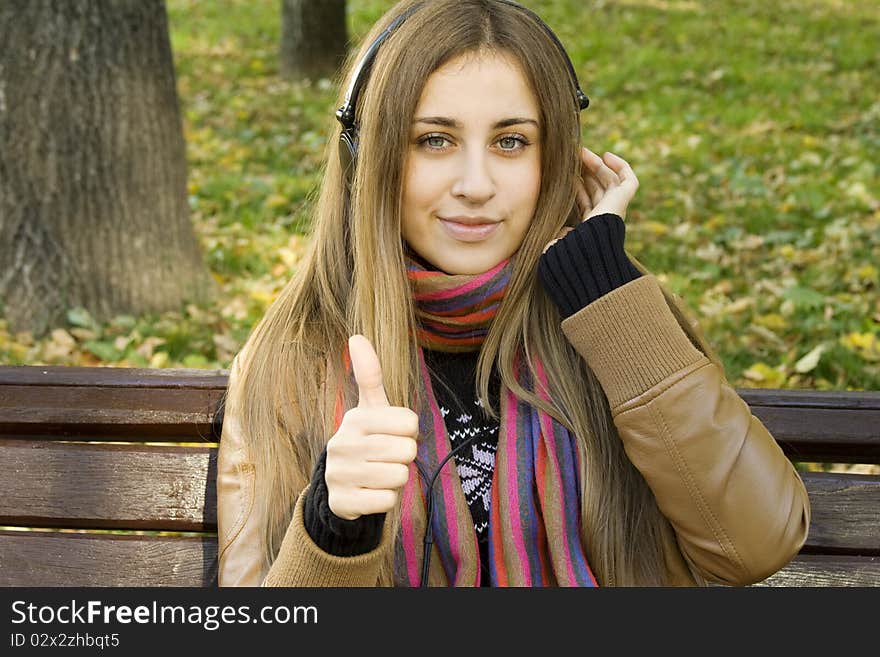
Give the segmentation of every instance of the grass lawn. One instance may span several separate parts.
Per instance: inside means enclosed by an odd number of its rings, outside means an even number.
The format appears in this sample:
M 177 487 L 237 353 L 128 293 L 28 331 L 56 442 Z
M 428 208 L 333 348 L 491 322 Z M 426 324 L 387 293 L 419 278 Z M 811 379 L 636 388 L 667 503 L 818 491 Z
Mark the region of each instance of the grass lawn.
M 736 386 L 837 389 L 880 389 L 880 193 L 877 174 L 880 149 L 880 4 L 873 0 L 723 1 L 719 2 L 538 0 L 525 3 L 543 16 L 565 43 L 592 106 L 582 114 L 584 143 L 595 151 L 613 150 L 631 163 L 642 184 L 627 216 L 627 248 L 691 306 Z M 38 341 L 26 334 L 11 335 L 0 321 L 0 363 L 225 368 L 296 265 L 307 238 L 310 197 L 317 183 L 320 156 L 333 122 L 335 89 L 328 79 L 295 84 L 279 79 L 277 68 L 280 14 L 278 2 L 167 0 L 189 162 L 189 189 L 192 217 L 209 265 L 223 292 L 213 307 L 190 306 L 161 316 L 123 317 L 99 326 L 85 312 L 71 312 L 69 325 Z M 349 0 L 349 29 L 356 40 L 392 2 Z

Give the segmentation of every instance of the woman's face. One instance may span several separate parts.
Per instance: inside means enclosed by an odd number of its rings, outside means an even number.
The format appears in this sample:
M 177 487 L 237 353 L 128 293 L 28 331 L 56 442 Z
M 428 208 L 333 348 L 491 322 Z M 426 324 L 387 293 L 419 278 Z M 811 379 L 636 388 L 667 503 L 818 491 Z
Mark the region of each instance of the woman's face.
M 428 78 L 416 109 L 405 166 L 402 228 L 403 238 L 418 255 L 448 274 L 473 274 L 485 272 L 517 251 L 532 220 L 540 189 L 541 167 L 539 109 L 528 82 L 513 59 L 506 55 L 482 53 L 461 56 L 440 67 Z

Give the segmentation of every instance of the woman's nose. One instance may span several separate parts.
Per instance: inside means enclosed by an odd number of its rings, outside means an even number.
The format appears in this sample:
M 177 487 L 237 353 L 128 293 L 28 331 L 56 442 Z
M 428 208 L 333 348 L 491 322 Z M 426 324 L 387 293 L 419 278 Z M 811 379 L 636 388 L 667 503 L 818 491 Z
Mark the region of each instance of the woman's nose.
M 493 197 L 495 193 L 495 185 L 489 161 L 489 155 L 482 149 L 476 149 L 475 151 L 463 153 L 460 164 L 452 190 L 452 194 L 456 197 L 476 204 L 484 203 Z

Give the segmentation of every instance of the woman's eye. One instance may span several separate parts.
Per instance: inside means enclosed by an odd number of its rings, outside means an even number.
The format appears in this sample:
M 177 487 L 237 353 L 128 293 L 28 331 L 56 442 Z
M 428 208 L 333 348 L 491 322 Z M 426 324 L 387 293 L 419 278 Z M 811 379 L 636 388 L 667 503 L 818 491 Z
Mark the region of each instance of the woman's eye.
M 440 135 L 429 135 L 422 139 L 422 143 L 427 145 L 433 149 L 440 150 L 444 148 L 445 144 L 448 140 L 444 137 Z
M 524 138 L 516 136 L 506 136 L 499 139 L 498 143 L 503 151 L 510 151 L 519 150 L 519 148 L 527 145 L 528 143 Z

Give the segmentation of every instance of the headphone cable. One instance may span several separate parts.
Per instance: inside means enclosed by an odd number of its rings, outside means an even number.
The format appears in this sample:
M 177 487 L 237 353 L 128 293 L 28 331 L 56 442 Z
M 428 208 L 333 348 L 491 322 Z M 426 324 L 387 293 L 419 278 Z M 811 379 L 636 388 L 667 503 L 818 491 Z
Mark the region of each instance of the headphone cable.
M 429 492 L 427 504 L 427 520 L 424 543 L 422 569 L 420 587 L 427 587 L 429 567 L 430 565 L 430 549 L 433 542 L 433 528 L 432 523 L 434 508 L 434 486 L 438 477 L 446 463 L 457 453 L 464 448 L 472 443 L 480 434 L 476 433 L 448 453 L 438 466 L 434 474 L 430 479 Z M 415 461 L 417 467 L 424 480 L 428 480 L 423 466 L 417 461 Z

